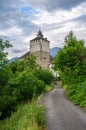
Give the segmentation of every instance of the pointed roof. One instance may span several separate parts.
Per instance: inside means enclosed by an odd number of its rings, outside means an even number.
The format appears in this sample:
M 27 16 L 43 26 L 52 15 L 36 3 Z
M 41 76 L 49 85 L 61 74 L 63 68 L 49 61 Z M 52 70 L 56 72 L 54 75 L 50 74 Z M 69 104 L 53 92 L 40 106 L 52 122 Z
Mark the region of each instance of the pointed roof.
M 38 37 L 39 37 L 43 38 L 43 34 L 42 34 L 41 30 L 39 30 L 37 36 Z
M 40 40 L 40 39 L 50 42 L 46 39 L 48 38 L 44 38 L 41 30 L 39 28 L 38 34 L 37 32 L 37 37 L 29 41 L 31 41 L 31 42 L 35 40 Z

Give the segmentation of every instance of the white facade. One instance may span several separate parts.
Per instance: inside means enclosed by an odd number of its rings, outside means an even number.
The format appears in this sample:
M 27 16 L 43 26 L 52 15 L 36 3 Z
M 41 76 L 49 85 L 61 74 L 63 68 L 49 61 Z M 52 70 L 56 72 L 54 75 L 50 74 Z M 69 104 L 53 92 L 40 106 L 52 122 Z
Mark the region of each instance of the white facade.
M 55 71 L 54 72 L 53 66 L 54 65 L 50 64 L 49 68 L 51 72 L 52 72 L 55 77 L 59 77 L 59 73 Z

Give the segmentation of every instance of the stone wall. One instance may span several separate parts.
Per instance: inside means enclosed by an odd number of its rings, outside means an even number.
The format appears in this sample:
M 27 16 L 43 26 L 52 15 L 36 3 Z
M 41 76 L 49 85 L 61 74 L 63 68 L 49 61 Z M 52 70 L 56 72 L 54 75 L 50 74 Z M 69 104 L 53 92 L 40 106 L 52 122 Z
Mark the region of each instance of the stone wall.
M 50 62 L 50 56 L 48 52 L 43 52 L 37 51 L 39 52 L 30 52 L 35 55 L 37 59 L 37 63 L 43 68 L 49 68 Z

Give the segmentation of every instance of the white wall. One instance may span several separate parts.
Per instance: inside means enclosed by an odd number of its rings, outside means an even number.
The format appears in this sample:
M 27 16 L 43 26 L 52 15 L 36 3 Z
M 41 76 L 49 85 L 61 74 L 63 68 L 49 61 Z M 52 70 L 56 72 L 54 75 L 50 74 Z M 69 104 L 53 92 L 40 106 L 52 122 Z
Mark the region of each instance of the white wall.
M 30 52 L 40 51 L 40 43 L 36 42 L 32 42 L 31 44 L 30 42 Z
M 50 46 L 49 42 L 41 39 L 41 40 L 34 41 L 30 43 L 30 51 L 33 52 L 40 51 L 49 52 L 50 50 Z
M 47 52 L 51 51 L 50 50 L 50 47 L 49 42 L 45 41 L 44 41 L 40 44 L 42 44 L 42 51 Z

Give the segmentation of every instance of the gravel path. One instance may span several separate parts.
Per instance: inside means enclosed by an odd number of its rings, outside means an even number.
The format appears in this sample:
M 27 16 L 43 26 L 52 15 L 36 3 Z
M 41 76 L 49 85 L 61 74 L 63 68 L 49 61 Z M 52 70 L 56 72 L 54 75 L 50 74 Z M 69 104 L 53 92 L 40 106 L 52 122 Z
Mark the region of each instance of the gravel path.
M 47 124 L 48 130 L 86 130 L 86 113 L 81 111 L 81 109 L 80 109 L 72 104 L 72 103 L 65 98 L 64 94 L 64 90 L 57 86 L 56 88 L 55 86 L 55 89 L 47 94 L 45 98 L 46 114 L 47 112 L 46 116 L 47 114 Z

